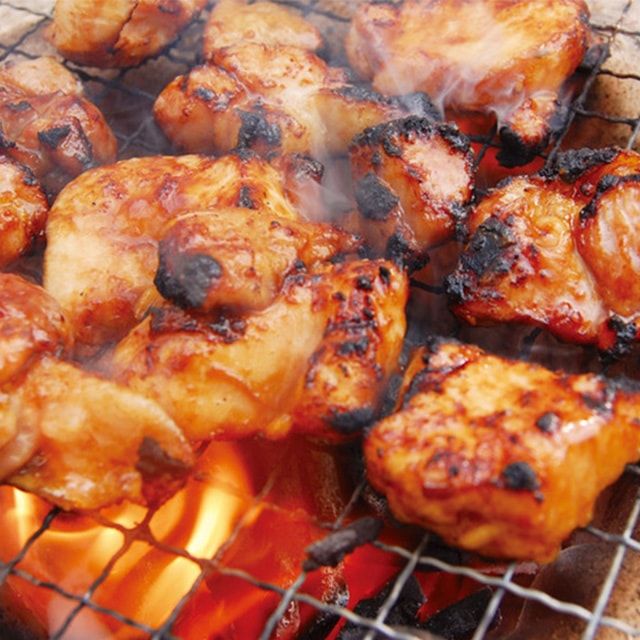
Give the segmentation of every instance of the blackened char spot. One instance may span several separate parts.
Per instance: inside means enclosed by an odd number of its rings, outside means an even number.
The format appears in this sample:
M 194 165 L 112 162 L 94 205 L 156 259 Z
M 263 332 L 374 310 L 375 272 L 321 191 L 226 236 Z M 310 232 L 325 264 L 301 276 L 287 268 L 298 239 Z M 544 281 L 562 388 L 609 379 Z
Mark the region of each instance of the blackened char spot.
M 612 364 L 616 362 L 630 353 L 637 339 L 638 333 L 638 327 L 634 322 L 626 321 L 618 315 L 614 315 L 607 321 L 607 327 L 615 333 L 615 342 L 613 346 L 601 352 L 601 360 L 605 366 Z
M 255 111 L 249 112 L 238 110 L 238 113 L 241 119 L 241 126 L 238 135 L 238 147 L 251 147 L 259 140 L 264 140 L 269 146 L 276 146 L 280 144 L 281 140 L 281 130 L 277 124 L 270 124 L 263 115 Z
M 193 309 L 200 308 L 206 299 L 209 289 L 214 281 L 220 278 L 223 273 L 221 265 L 212 257 L 206 254 L 197 253 L 181 256 L 168 265 L 161 250 L 158 269 L 155 276 L 154 283 L 158 290 L 164 298 L 173 302 L 182 308 Z
M 569 150 L 556 154 L 551 162 L 540 171 L 540 175 L 546 178 L 560 178 L 570 183 L 574 182 L 588 170 L 594 166 L 601 164 L 607 164 L 613 161 L 620 151 L 613 148 L 592 149 L 588 148 Z
M 375 410 L 371 407 L 361 407 L 346 411 L 331 410 L 330 415 L 325 418 L 333 429 L 344 435 L 354 435 L 370 424 L 375 418 Z
M 390 189 L 386 187 L 374 173 L 368 172 L 357 184 L 355 190 L 355 196 L 357 205 L 360 212 L 364 218 L 372 220 L 385 221 L 389 213 L 399 204 L 399 199 Z
M 501 477 L 506 488 L 514 490 L 521 490 L 534 491 L 538 489 L 540 485 L 535 470 L 525 461 L 519 461 L 508 464 L 502 472 Z
M 38 132 L 37 136 L 39 141 L 44 145 L 52 149 L 56 149 L 63 140 L 70 134 L 71 128 L 69 125 L 62 125 Z
M 540 416 L 536 422 L 538 429 L 544 433 L 554 433 L 558 430 L 560 423 L 560 419 L 558 415 L 553 412 L 547 412 Z

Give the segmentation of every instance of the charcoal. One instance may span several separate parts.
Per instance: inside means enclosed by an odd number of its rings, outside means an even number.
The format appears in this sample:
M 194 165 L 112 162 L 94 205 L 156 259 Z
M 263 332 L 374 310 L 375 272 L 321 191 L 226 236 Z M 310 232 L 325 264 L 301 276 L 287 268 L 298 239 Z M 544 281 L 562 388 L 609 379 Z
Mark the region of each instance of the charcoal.
M 304 570 L 311 571 L 323 566 L 337 566 L 344 557 L 358 547 L 376 539 L 382 528 L 383 522 L 376 518 L 367 516 L 350 524 L 339 530 L 330 534 L 323 539 L 312 544 L 306 550 L 308 558 L 303 564 Z

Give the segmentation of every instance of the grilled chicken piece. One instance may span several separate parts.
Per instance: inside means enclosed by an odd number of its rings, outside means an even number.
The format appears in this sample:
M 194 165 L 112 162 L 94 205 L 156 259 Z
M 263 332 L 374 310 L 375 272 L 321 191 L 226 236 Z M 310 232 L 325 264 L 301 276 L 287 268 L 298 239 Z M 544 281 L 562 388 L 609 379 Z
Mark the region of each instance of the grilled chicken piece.
M 148 58 L 156 55 L 173 42 L 178 35 L 206 5 L 205 0 L 56 0 L 53 21 L 47 37 L 64 57 L 76 63 L 101 67 L 127 67 L 136 65 Z
M 81 84 L 65 67 L 49 56 L 36 59 L 7 64 L 0 69 L 0 149 L 2 153 L 30 169 L 50 195 L 55 195 L 66 182 L 90 167 L 115 160 L 118 142 L 99 109 L 84 97 Z
M 157 403 L 113 382 L 99 378 L 65 362 L 51 358 L 44 358 L 32 366 L 21 383 L 0 395 L 0 420 L 9 423 L 16 432 L 15 438 L 0 450 L 0 477 L 4 482 L 33 493 L 65 509 L 94 510 L 126 500 L 153 505 L 163 501 L 181 487 L 194 461 L 194 454 L 180 430 Z
M 594 374 L 571 375 L 552 371 L 535 364 L 506 360 L 473 346 L 443 341 L 415 351 L 404 376 L 397 412 L 377 423 L 368 435 L 363 447 L 369 479 L 374 487 L 386 495 L 392 512 L 401 520 L 416 523 L 441 535 L 450 544 L 491 557 L 547 562 L 553 559 L 572 530 L 589 522 L 597 495 L 623 473 L 626 464 L 635 461 L 640 453 L 640 387 L 633 381 L 608 379 Z
M 74 331 L 78 343 L 90 347 L 118 340 L 134 326 L 147 309 L 142 300 L 151 288 L 158 266 L 158 243 L 168 223 L 188 212 L 235 207 L 245 207 L 286 219 L 298 219 L 298 212 L 287 198 L 280 173 L 256 155 L 247 153 L 215 159 L 199 156 L 136 158 L 92 170 L 78 177 L 62 191 L 51 208 L 47 230 L 47 245 L 44 258 L 44 287 L 59 301 Z
M 314 271 L 291 274 L 275 301 L 263 311 L 242 315 L 224 314 L 196 316 L 173 307 L 152 309 L 150 315 L 117 345 L 108 370 L 110 376 L 160 403 L 192 441 L 242 438 L 259 435 L 278 440 L 293 431 L 332 441 L 354 438 L 377 415 L 387 381 L 396 368 L 405 332 L 404 309 L 409 289 L 406 274 L 388 261 L 363 261 L 319 265 Z
M 5 267 L 22 256 L 26 255 L 43 246 L 44 230 L 49 209 L 47 197 L 30 171 L 8 159 L 0 157 L 0 267 Z
M 263 309 L 272 303 L 287 277 L 319 262 L 356 252 L 359 244 L 356 237 L 332 225 L 293 221 L 242 208 L 230 208 L 186 214 L 172 223 L 161 237 L 159 245 L 159 264 L 155 279 L 156 287 L 165 298 L 184 308 L 208 313 L 224 307 L 239 311 Z
M 139 502 L 153 502 L 164 498 L 180 486 L 193 461 L 193 452 L 176 426 L 156 403 L 112 382 L 100 379 L 63 361 L 70 353 L 73 337 L 57 302 L 40 287 L 12 274 L 0 274 L 0 481 L 31 491 L 63 508 L 96 509 L 126 498 Z
M 210 14 L 204 30 L 203 48 L 205 59 L 210 59 L 216 51 L 225 47 L 247 42 L 258 43 L 270 46 L 292 46 L 316 52 L 323 44 L 322 36 L 316 27 L 284 6 L 269 1 L 253 2 L 249 4 L 242 0 L 218 0 Z
M 224 153 L 239 146 L 252 148 L 262 154 L 273 152 L 306 154 L 321 158 L 345 152 L 352 137 L 368 126 L 416 111 L 421 114 L 432 107 L 424 97 L 407 97 L 403 99 L 386 99 L 378 94 L 353 85 L 344 69 L 330 66 L 314 52 L 321 39 L 316 29 L 302 18 L 268 2 L 247 3 L 225 0 L 214 7 L 206 29 L 204 51 L 206 63 L 175 79 L 159 95 L 154 106 L 154 117 L 172 143 L 183 152 Z
M 547 144 L 555 129 L 561 127 L 564 120 L 562 105 L 568 96 L 567 80 L 577 70 L 593 40 L 588 23 L 588 7 L 583 0 L 537 0 L 526 2 L 515 0 L 402 0 L 398 2 L 366 2 L 357 6 L 346 41 L 347 55 L 352 66 L 363 79 L 372 81 L 374 89 L 386 96 L 424 90 L 443 110 L 460 113 L 471 112 L 494 115 L 506 150 L 502 157 L 504 164 L 525 164 Z
M 411 116 L 404 119 L 384 123 L 368 129 L 354 138 L 349 148 L 358 218 L 344 223 L 350 228 L 355 228 L 367 240 L 375 255 L 384 256 L 404 263 L 411 270 L 418 268 L 426 261 L 428 249 L 453 239 L 458 226 L 463 225 L 467 209 L 474 192 L 474 160 L 468 140 L 454 127 L 449 125 L 434 125 L 429 119 Z
M 496 322 L 521 322 L 543 327 L 565 341 L 596 346 L 608 357 L 614 358 L 624 354 L 637 338 L 637 322 L 640 317 L 638 278 L 640 259 L 640 247 L 634 230 L 640 217 L 640 153 L 606 149 L 595 152 L 587 151 L 568 152 L 558 157 L 555 165 L 537 176 L 513 178 L 490 192 L 471 212 L 467 221 L 471 236 L 455 269 L 446 282 L 452 308 L 456 315 L 472 324 L 488 324 Z

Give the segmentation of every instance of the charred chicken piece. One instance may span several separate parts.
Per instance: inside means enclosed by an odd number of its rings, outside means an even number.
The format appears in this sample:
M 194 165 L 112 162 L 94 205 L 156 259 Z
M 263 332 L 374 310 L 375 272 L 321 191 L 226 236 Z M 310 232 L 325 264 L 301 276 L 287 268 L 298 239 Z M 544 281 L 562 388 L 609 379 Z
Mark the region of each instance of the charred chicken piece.
M 371 127 L 354 137 L 349 149 L 358 215 L 355 221 L 346 221 L 347 226 L 356 228 L 368 242 L 374 254 L 404 263 L 411 271 L 422 266 L 427 257 L 427 250 L 454 238 L 458 227 L 464 224 L 467 209 L 474 192 L 474 160 L 468 140 L 454 126 L 441 124 L 436 125 L 426 118 L 412 116 Z
M 55 195 L 65 183 L 88 168 L 115 160 L 117 149 L 116 138 L 98 108 L 84 97 L 81 84 L 63 65 L 49 57 L 7 64 L 0 69 L 0 152 L 31 170 L 48 194 Z
M 637 338 L 637 322 L 640 315 L 636 294 L 640 249 L 632 226 L 640 217 L 640 155 L 634 152 L 605 149 L 596 152 L 576 151 L 560 155 L 555 164 L 538 176 L 513 178 L 494 189 L 472 210 L 468 218 L 470 238 L 454 270 L 447 279 L 447 289 L 454 313 L 471 324 L 489 324 L 495 322 L 520 322 L 540 326 L 567 342 L 596 345 L 607 357 L 617 357 L 624 354 Z
M 58 303 L 40 287 L 12 274 L 0 274 L 0 481 L 32 492 L 65 509 L 96 509 L 126 499 L 147 503 L 163 500 L 181 485 L 193 461 L 193 453 L 182 434 L 158 404 L 114 383 L 101 379 L 61 360 L 71 352 L 72 336 Z
M 124 67 L 135 66 L 148 58 L 156 55 L 173 42 L 178 35 L 206 5 L 206 0 L 96 0 L 56 0 L 53 21 L 47 37 L 64 57 L 76 63 L 100 67 Z
M 506 150 L 501 159 L 507 165 L 525 164 L 546 145 L 556 129 L 561 128 L 564 118 L 562 106 L 567 97 L 567 81 L 578 68 L 593 40 L 588 23 L 589 11 L 584 0 L 538 0 L 527 2 L 515 0 L 474 0 L 463 2 L 456 0 L 402 0 L 398 2 L 366 2 L 357 6 L 346 42 L 346 48 L 350 63 L 363 79 L 372 81 L 374 89 L 387 96 L 424 90 L 444 110 L 461 113 L 473 112 L 494 115 Z
M 175 157 L 134 158 L 89 171 L 78 177 L 62 191 L 51 208 L 47 230 L 47 245 L 44 258 L 44 287 L 59 301 L 80 345 L 95 347 L 118 340 L 132 328 L 147 310 L 143 298 L 152 288 L 158 265 L 158 243 L 168 224 L 184 213 L 230 207 L 243 207 L 287 219 L 297 219 L 298 213 L 284 192 L 282 174 L 256 155 L 247 153 L 215 159 L 195 155 Z
M 568 375 L 522 361 L 511 361 L 483 351 L 478 347 L 443 341 L 416 350 L 407 368 L 396 413 L 378 422 L 367 436 L 364 448 L 368 477 L 375 488 L 386 495 L 392 512 L 401 520 L 418 524 L 437 533 L 452 545 L 492 557 L 546 562 L 553 559 L 572 530 L 589 522 L 597 495 L 623 473 L 626 464 L 636 460 L 640 452 L 640 387 L 633 381 L 607 379 L 595 374 Z
M 206 63 L 175 79 L 160 93 L 154 106 L 154 116 L 169 140 L 181 151 L 221 154 L 237 147 L 249 147 L 264 155 L 273 152 L 305 154 L 320 158 L 333 154 L 345 152 L 352 137 L 368 126 L 417 111 L 421 114 L 434 108 L 425 98 L 386 99 L 374 92 L 353 85 L 344 69 L 330 66 L 314 52 L 314 46 L 320 42 L 316 30 L 303 19 L 267 2 L 248 4 L 224 1 L 215 7 L 209 21 L 205 43 Z M 271 29 L 273 21 L 279 23 L 275 29 Z
M 159 264 L 154 283 L 165 298 L 186 309 L 208 313 L 224 307 L 236 311 L 246 311 L 263 309 L 272 303 L 288 276 L 321 262 L 357 252 L 359 242 L 356 237 L 332 225 L 289 220 L 239 207 L 186 214 L 170 225 L 159 241 Z
M 45 226 L 49 209 L 47 197 L 30 171 L 7 158 L 0 157 L 0 267 L 5 267 L 22 256 L 26 255 L 43 246 Z
M 108 375 L 161 404 L 192 441 L 245 438 L 258 435 L 277 440 L 294 431 L 332 441 L 351 439 L 377 416 L 386 382 L 396 369 L 406 327 L 404 311 L 409 287 L 404 272 L 388 261 L 360 261 L 321 265 L 311 272 L 290 275 L 274 302 L 262 311 L 239 315 L 221 313 L 198 317 L 174 307 L 157 308 L 115 347 Z

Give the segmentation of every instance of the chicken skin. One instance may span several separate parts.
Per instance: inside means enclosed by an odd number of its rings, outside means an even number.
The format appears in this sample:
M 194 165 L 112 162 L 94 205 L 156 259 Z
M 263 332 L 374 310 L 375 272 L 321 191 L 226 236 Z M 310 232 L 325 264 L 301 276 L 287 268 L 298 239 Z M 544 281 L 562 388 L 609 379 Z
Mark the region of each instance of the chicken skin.
M 147 504 L 164 499 L 180 486 L 193 462 L 194 455 L 181 432 L 158 404 L 112 382 L 101 379 L 65 361 L 71 350 L 73 336 L 57 302 L 40 287 L 12 274 L 0 274 L 0 481 L 32 492 L 65 509 L 95 509 L 127 499 Z
M 261 310 L 271 304 L 288 276 L 307 267 L 357 251 L 359 244 L 358 238 L 332 225 L 293 221 L 244 208 L 230 208 L 182 215 L 168 227 L 159 242 L 159 265 L 154 282 L 161 294 L 167 299 L 184 308 L 207 313 L 223 308 L 239 311 Z
M 222 154 L 239 146 L 251 148 L 264 155 L 273 152 L 306 154 L 322 159 L 330 155 L 345 153 L 351 138 L 366 127 L 416 111 L 422 115 L 426 107 L 424 98 L 387 99 L 374 92 L 353 85 L 344 70 L 327 64 L 314 50 L 321 40 L 316 30 L 303 19 L 267 2 L 251 4 L 223 1 L 213 9 L 206 29 L 205 52 L 206 63 L 175 79 L 160 93 L 154 106 L 155 119 L 170 141 L 181 151 Z
M 148 316 L 116 346 L 107 369 L 112 378 L 161 404 L 190 440 L 235 439 L 260 435 L 275 440 L 295 432 L 331 441 L 352 439 L 378 414 L 387 380 L 396 370 L 406 327 L 404 310 L 409 292 L 406 274 L 389 261 L 360 260 L 334 264 L 324 264 L 311 271 L 290 274 L 275 301 L 263 310 L 245 314 L 225 314 L 193 315 L 174 307 L 153 308 Z
M 636 461 L 640 453 L 640 388 L 635 381 L 607 379 L 595 374 L 566 374 L 521 361 L 509 361 L 472 346 L 454 342 L 437 342 L 418 349 L 413 355 L 404 375 L 397 411 L 375 425 L 365 439 L 364 451 L 368 477 L 374 487 L 386 496 L 392 512 L 400 520 L 416 523 L 437 533 L 454 546 L 491 557 L 546 562 L 553 559 L 572 530 L 589 522 L 598 494 L 621 475 L 627 463 Z
M 30 171 L 8 159 L 0 157 L 0 267 L 5 267 L 23 256 L 31 253 L 43 246 L 45 226 L 49 209 L 47 197 Z
M 148 58 L 156 55 L 173 42 L 178 35 L 206 5 L 206 0 L 56 0 L 53 21 L 47 37 L 64 57 L 76 63 L 100 67 L 127 67 L 136 65 Z
M 472 325 L 498 322 L 519 322 L 543 327 L 561 339 L 573 343 L 594 345 L 607 357 L 615 358 L 624 354 L 637 339 L 637 322 L 640 315 L 637 280 L 640 249 L 634 229 L 640 214 L 640 153 L 611 149 L 597 151 L 573 151 L 561 154 L 553 165 L 539 175 L 513 178 L 494 189 L 471 211 L 467 220 L 470 237 L 454 271 L 447 277 L 446 285 L 453 312 Z
M 363 2 L 356 9 L 346 41 L 346 49 L 350 63 L 363 80 L 371 80 L 375 90 L 387 96 L 418 91 L 426 92 L 435 103 L 447 112 L 489 114 L 495 117 L 505 149 L 501 158 L 505 164 L 525 164 L 546 146 L 555 130 L 561 127 L 564 120 L 562 105 L 567 99 L 566 81 L 576 71 L 593 39 L 588 25 L 589 11 L 584 0 L 538 0 L 526 2 L 515 0 L 403 0 L 399 2 Z
M 468 140 L 453 125 L 433 124 L 428 118 L 411 116 L 372 127 L 354 137 L 349 150 L 358 216 L 355 221 L 347 219 L 346 226 L 356 229 L 367 241 L 374 254 L 398 260 L 411 271 L 424 265 L 429 249 L 453 239 L 459 226 L 463 224 L 474 193 L 474 159 Z
M 255 155 L 246 152 L 215 159 L 195 155 L 176 157 L 133 158 L 86 172 L 77 178 L 62 191 L 52 206 L 47 227 L 47 245 L 44 257 L 44 288 L 59 301 L 80 346 L 95 347 L 116 341 L 127 333 L 145 313 L 146 305 L 142 303 L 153 284 L 158 267 L 158 243 L 169 223 L 188 212 L 238 207 L 267 212 L 283 219 L 296 220 L 300 213 L 288 198 L 284 186 L 287 182 L 280 172 Z
M 63 65 L 48 56 L 32 60 L 9 63 L 0 68 L 0 149 L 3 154 L 30 169 L 48 193 L 55 195 L 65 183 L 88 168 L 115 160 L 118 142 L 100 110 L 84 97 L 81 84 Z

